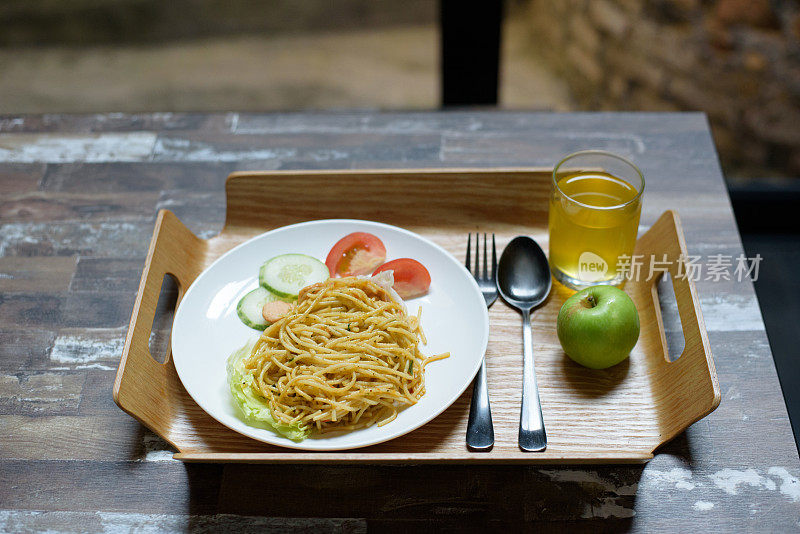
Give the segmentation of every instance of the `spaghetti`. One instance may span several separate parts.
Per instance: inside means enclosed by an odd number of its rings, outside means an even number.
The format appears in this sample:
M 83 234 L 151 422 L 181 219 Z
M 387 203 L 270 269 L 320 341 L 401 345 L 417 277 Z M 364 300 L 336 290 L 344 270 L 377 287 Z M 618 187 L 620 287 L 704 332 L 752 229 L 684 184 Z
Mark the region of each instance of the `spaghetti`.
M 393 420 L 403 407 L 415 404 L 425 394 L 424 367 L 430 361 L 449 356 L 445 354 L 426 358 L 418 347 L 425 342 L 419 316 L 409 316 L 393 292 L 370 279 L 348 277 L 328 280 L 303 289 L 296 304 L 287 315 L 267 328 L 243 362 L 245 370 L 254 378 L 247 381 L 254 392 L 265 399 L 277 424 L 297 426 L 319 433 L 335 430 L 353 430 L 377 424 L 381 426 Z

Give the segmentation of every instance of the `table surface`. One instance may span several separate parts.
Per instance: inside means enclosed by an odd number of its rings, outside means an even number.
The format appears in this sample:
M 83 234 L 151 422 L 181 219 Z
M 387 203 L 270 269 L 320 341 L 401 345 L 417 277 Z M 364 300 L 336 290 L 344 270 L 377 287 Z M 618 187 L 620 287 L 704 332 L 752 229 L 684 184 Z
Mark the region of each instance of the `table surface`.
M 740 256 L 741 244 L 706 119 L 695 113 L 565 113 L 487 112 L 434 113 L 155 114 L 56 115 L 0 118 L 0 531 L 156 529 L 282 527 L 320 531 L 404 530 L 412 527 L 471 528 L 529 523 L 552 528 L 670 530 L 700 526 L 713 530 L 795 530 L 800 523 L 800 464 L 755 294 L 751 282 L 699 280 L 697 286 L 721 385 L 722 403 L 715 412 L 660 449 L 655 459 L 645 466 L 400 466 L 186 465 L 172 459 L 168 445 L 115 407 L 111 390 L 157 209 L 171 209 L 201 238 L 217 234 L 224 220 L 224 179 L 234 170 L 499 166 L 551 166 L 564 154 L 590 146 L 632 156 L 648 178 L 641 224 L 646 227 L 666 208 L 675 208 L 682 217 L 689 254 Z M 155 335 L 154 346 L 165 347 L 166 335 Z

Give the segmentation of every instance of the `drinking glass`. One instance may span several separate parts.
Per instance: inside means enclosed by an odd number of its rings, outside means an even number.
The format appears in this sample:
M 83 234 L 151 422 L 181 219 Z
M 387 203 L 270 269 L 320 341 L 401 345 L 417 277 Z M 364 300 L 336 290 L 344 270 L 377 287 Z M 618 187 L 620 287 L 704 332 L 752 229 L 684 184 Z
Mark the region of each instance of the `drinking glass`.
M 600 150 L 585 150 L 566 156 L 556 166 L 553 172 L 549 212 L 549 258 L 552 274 L 561 283 L 573 289 L 579 289 L 600 284 L 620 286 L 625 282 L 626 266 L 630 267 L 637 234 L 643 192 L 645 183 L 643 175 L 636 165 L 624 157 Z

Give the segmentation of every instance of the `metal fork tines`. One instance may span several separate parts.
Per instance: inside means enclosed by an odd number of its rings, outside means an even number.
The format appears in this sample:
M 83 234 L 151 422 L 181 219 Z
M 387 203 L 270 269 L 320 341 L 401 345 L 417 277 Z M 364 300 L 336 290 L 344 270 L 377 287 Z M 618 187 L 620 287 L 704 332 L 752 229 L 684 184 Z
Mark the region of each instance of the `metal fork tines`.
M 486 377 L 485 356 L 474 382 L 467 431 L 467 446 L 471 449 L 477 451 L 487 451 L 491 449 L 494 443 L 494 435 Z M 483 234 L 483 260 L 481 269 L 480 238 L 476 232 L 474 269 L 471 265 L 471 233 L 468 238 L 465 266 L 473 275 L 482 293 L 488 308 L 494 303 L 498 295 L 496 280 L 497 268 L 497 259 L 494 233 L 492 238 L 491 272 L 488 265 L 487 234 Z

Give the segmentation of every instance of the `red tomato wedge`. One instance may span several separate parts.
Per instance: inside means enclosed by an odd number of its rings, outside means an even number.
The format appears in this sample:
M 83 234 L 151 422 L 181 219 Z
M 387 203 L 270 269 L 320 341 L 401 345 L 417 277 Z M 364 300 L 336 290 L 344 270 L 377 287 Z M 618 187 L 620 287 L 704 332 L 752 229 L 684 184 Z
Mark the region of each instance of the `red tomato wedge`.
M 404 299 L 413 298 L 425 294 L 429 289 L 431 282 L 431 278 L 427 269 L 419 262 L 410 258 L 401 258 L 387 262 L 379 267 L 373 272 L 373 276 L 381 272 L 390 270 L 393 271 L 394 281 L 393 289 Z
M 329 253 L 325 261 L 332 277 L 341 276 L 351 276 L 368 274 L 385 261 L 386 251 L 384 244 L 379 238 L 372 234 L 364 232 L 355 232 L 345 236 L 336 243 Z

